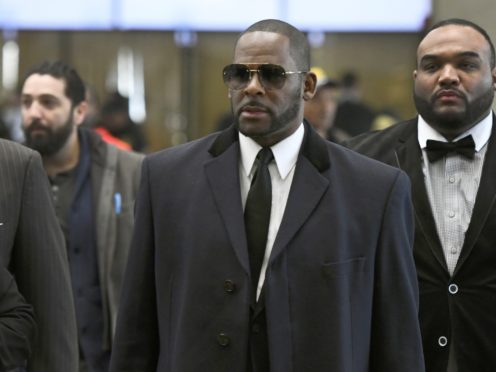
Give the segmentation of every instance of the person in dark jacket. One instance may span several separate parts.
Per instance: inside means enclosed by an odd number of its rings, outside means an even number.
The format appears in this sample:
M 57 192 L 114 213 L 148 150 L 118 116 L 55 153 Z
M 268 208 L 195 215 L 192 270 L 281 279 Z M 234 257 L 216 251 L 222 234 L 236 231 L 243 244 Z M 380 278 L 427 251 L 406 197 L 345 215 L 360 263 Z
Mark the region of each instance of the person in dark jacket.
M 496 82 L 495 53 L 493 44 L 485 30 L 470 21 L 459 19 L 448 19 L 433 26 L 422 39 L 417 50 L 417 67 L 414 73 L 414 98 L 418 114 L 416 118 L 396 124 L 381 131 L 360 136 L 349 141 L 346 145 L 359 152 L 404 170 L 411 178 L 416 227 L 414 251 L 420 290 L 420 321 L 427 372 L 491 372 L 496 370 L 496 358 L 494 338 L 496 331 L 496 194 L 496 129 L 492 107 Z

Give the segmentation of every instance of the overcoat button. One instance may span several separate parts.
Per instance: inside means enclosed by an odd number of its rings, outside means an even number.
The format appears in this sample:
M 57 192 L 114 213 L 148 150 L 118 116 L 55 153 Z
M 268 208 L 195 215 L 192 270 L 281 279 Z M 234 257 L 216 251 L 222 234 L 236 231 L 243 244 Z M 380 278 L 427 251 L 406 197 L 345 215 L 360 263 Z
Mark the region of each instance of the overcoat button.
M 224 290 L 228 293 L 233 293 L 235 291 L 236 287 L 235 283 L 233 281 L 229 280 L 225 280 L 224 285 Z
M 254 323 L 252 326 L 252 331 L 255 335 L 256 334 L 260 333 L 260 325 L 258 323 Z
M 439 336 L 438 342 L 439 346 L 444 347 L 447 345 L 448 341 L 446 337 L 445 336 L 441 336 L 440 338 Z
M 448 288 L 449 292 L 449 293 L 454 294 L 456 294 L 457 293 L 459 289 L 457 285 L 455 284 L 450 284 Z
M 224 333 L 220 333 L 219 335 L 218 333 L 217 340 L 218 344 L 223 347 L 227 347 L 230 343 L 230 338 Z

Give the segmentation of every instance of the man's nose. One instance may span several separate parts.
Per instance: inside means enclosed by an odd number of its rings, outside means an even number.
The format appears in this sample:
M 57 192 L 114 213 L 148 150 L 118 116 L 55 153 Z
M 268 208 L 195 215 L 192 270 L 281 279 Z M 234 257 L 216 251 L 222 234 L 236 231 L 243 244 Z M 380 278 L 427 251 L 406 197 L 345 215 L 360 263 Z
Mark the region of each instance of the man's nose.
M 265 90 L 260 80 L 259 75 L 257 71 L 254 71 L 250 72 L 250 78 L 248 83 L 244 90 L 246 94 L 256 95 L 257 94 L 262 94 L 266 91 Z
M 42 110 L 40 104 L 35 101 L 34 101 L 27 107 L 23 107 L 23 111 L 25 116 L 30 119 L 33 119 L 40 118 L 42 114 Z
M 439 83 L 442 85 L 449 85 L 458 84 L 460 81 L 460 79 L 458 71 L 455 67 L 449 64 L 446 64 L 448 65 L 443 66 L 440 72 L 439 79 Z

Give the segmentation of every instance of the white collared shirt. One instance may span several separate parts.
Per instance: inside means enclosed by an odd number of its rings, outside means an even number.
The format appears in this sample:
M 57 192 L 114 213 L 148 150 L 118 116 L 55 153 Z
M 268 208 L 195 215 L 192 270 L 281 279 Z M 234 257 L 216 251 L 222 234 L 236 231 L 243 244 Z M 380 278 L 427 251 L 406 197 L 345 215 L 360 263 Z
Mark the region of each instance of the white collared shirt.
M 304 127 L 302 123 L 293 134 L 271 147 L 275 159 L 268 166 L 271 177 L 272 191 L 272 196 L 271 213 L 266 247 L 257 289 L 257 299 L 260 294 L 264 281 L 269 258 L 282 220 L 294 174 L 295 166 L 303 139 L 304 135 Z M 239 132 L 240 152 L 241 153 L 240 160 L 239 169 L 241 196 L 244 210 L 247 197 L 255 169 L 254 165 L 257 154 L 262 147 L 252 139 Z
M 474 138 L 476 152 L 473 159 L 468 159 L 458 154 L 446 157 L 436 162 L 429 162 L 426 153 L 426 140 L 434 140 L 447 142 L 446 138 L 426 123 L 422 116 L 418 117 L 418 141 L 422 151 L 423 161 L 422 166 L 425 183 L 438 234 L 443 248 L 445 258 L 449 272 L 452 276 L 464 242 L 465 234 L 469 225 L 479 185 L 488 141 L 491 134 L 493 122 L 491 112 L 488 116 L 464 133 L 453 140 L 456 141 L 470 134 Z

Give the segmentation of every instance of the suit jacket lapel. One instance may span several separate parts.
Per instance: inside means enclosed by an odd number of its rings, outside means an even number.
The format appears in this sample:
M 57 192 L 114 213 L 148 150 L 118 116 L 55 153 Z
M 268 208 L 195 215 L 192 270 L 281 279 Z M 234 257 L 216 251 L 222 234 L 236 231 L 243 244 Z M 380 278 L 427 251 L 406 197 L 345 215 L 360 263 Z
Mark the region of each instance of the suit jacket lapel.
M 205 172 L 214 198 L 225 225 L 229 238 L 239 260 L 246 272 L 250 274 L 249 263 L 240 190 L 239 175 L 239 150 L 237 130 L 233 126 L 220 133 L 208 151 L 215 157 L 205 164 Z M 270 260 L 274 260 L 283 250 L 297 231 L 310 215 L 329 186 L 329 180 L 320 173 L 331 167 L 326 143 L 305 122 L 305 136 L 296 166 L 295 172 L 283 219 L 273 248 Z
M 242 206 L 240 189 L 239 174 L 239 154 L 238 134 L 233 125 L 218 135 L 209 151 L 214 157 L 205 164 L 205 170 L 210 188 L 232 245 L 240 263 L 246 272 L 250 275 L 249 261 L 244 224 L 243 210 Z
M 496 119 L 493 114 L 493 123 L 491 136 L 488 142 L 488 146 L 482 170 L 480 184 L 478 189 L 475 203 L 469 226 L 465 235 L 465 239 L 460 257 L 457 263 L 454 274 L 458 271 L 459 268 L 467 258 L 479 237 L 481 231 L 494 205 L 496 197 Z
M 405 130 L 399 138 L 399 144 L 395 151 L 396 157 L 397 165 L 409 175 L 412 186 L 412 199 L 416 222 L 416 228 L 420 230 L 419 232 L 423 234 L 432 252 L 439 264 L 447 270 L 445 258 L 433 215 L 425 184 L 424 175 L 422 169 L 422 153 L 418 143 L 417 130 L 417 121 L 415 120 L 410 124 L 406 125 Z
M 307 220 L 329 186 L 329 179 L 320 173 L 330 168 L 330 162 L 326 143 L 311 128 L 306 122 L 305 124 L 305 136 L 298 159 L 283 219 L 280 226 L 272 251 L 270 261 L 271 262 L 281 253 L 288 244 L 294 235 L 305 222 Z

